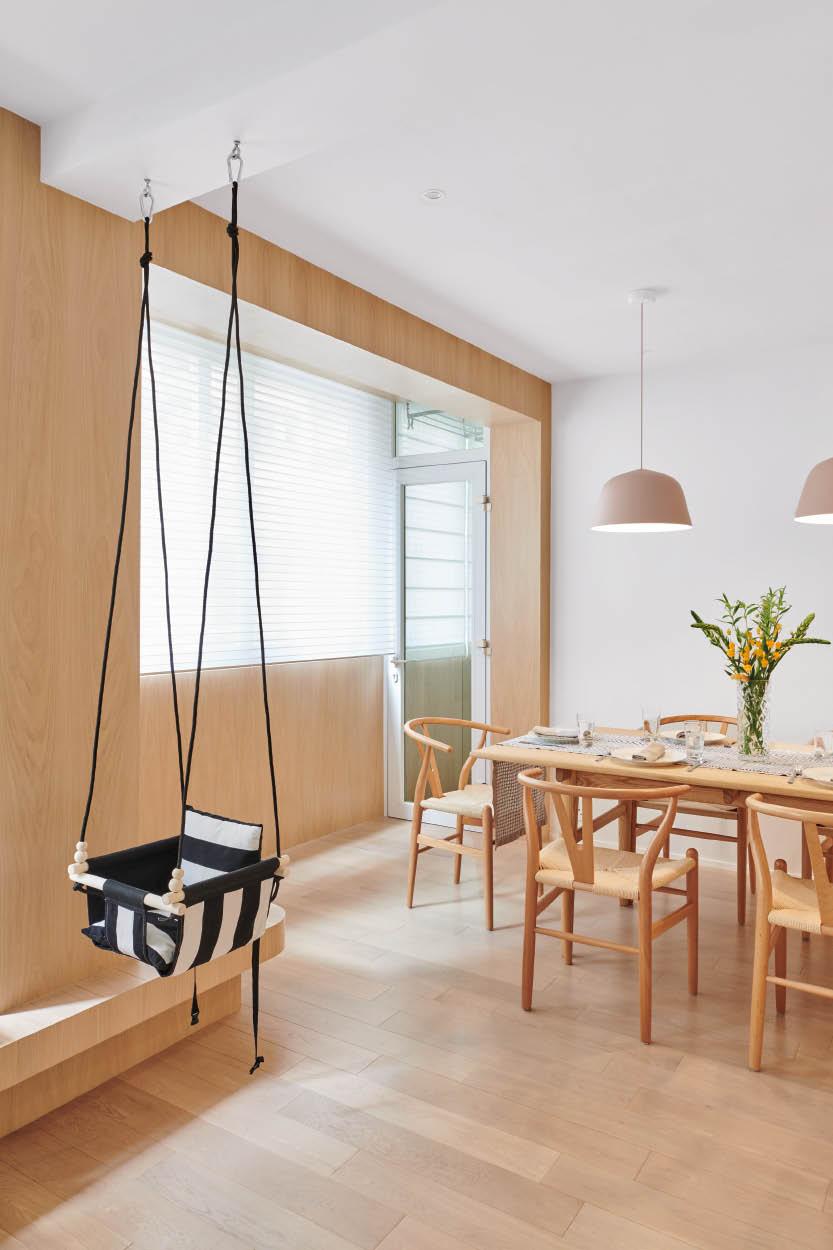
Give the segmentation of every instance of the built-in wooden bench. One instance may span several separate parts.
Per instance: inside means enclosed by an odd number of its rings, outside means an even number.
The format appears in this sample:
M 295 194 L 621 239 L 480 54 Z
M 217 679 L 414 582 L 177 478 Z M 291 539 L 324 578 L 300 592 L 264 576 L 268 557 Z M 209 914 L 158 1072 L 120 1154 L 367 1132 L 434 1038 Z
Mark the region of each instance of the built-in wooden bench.
M 132 959 L 101 953 L 102 973 L 59 990 L 0 1015 L 0 1136 L 13 1131 L 210 1023 L 238 1010 L 241 999 L 241 974 L 252 966 L 250 945 L 197 968 L 200 1022 L 191 1026 L 192 973 L 160 979 L 151 968 Z M 278 955 L 283 950 L 285 914 L 282 908 L 273 904 L 261 945 L 261 963 Z

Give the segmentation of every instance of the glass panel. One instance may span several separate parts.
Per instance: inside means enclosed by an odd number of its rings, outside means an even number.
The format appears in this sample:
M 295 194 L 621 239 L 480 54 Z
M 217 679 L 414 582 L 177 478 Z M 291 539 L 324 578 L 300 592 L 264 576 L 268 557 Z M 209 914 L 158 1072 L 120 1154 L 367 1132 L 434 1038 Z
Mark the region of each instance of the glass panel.
M 469 481 L 410 484 L 403 487 L 403 645 L 404 719 L 425 715 L 471 718 L 472 567 L 472 490 Z M 431 733 L 454 747 L 453 754 L 437 757 L 443 789 L 456 789 L 460 770 L 470 748 L 471 736 L 469 730 L 439 726 Z M 414 742 L 405 739 L 404 799 L 412 799 L 420 763 Z
M 484 447 L 484 427 L 439 410 L 431 409 L 409 402 L 397 402 L 396 407 L 396 456 L 402 456 L 434 453 L 449 450 L 459 451 Z

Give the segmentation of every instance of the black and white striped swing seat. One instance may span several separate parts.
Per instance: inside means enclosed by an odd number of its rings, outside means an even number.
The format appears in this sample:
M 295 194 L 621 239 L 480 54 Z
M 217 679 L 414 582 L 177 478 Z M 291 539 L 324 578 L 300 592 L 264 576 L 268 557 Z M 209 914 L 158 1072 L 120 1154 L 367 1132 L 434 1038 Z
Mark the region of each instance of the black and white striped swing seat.
M 88 859 L 87 875 L 102 878 L 100 889 L 87 886 L 89 926 L 81 931 L 99 948 L 131 956 L 153 967 L 162 977 L 187 971 L 260 939 L 265 929 L 269 907 L 277 891 L 278 856 L 261 859 L 262 826 L 239 823 L 189 807 L 186 811 L 185 834 L 183 841 L 183 901 L 161 910 L 145 900 L 148 895 L 164 896 L 177 860 L 179 839 L 175 837 Z
M 153 203 L 148 184 L 141 198 L 146 246 L 140 262 L 144 273 L 139 335 L 127 438 L 121 513 L 101 671 L 88 793 L 80 836 L 68 872 L 75 889 L 87 894 L 88 926 L 81 931 L 100 949 L 132 957 L 152 967 L 161 977 L 182 974 L 245 946 L 252 945 L 254 1072 L 263 1060 L 257 1053 L 258 983 L 260 943 L 281 878 L 286 874 L 288 857 L 280 855 L 280 836 L 252 490 L 244 398 L 237 288 L 239 249 L 237 225 L 237 191 L 242 162 L 237 144 L 228 161 L 233 205 L 228 231 L 231 241 L 231 300 L 217 444 L 195 684 L 187 755 L 183 748 L 171 622 L 167 552 L 161 478 L 157 405 L 151 346 L 149 299 L 149 231 Z M 145 329 L 156 452 L 157 495 L 163 563 L 169 658 L 181 799 L 180 835 L 89 858 L 86 835 L 94 793 L 108 660 L 128 502 L 133 435 Z M 263 825 L 246 823 L 198 810 L 187 803 L 197 729 L 204 642 L 226 406 L 227 384 L 233 333 L 240 381 L 240 407 L 260 647 L 260 660 L 267 749 L 277 854 L 262 859 Z M 199 1020 L 195 973 L 191 1023 Z M 238 161 L 238 177 L 232 177 L 232 163 Z

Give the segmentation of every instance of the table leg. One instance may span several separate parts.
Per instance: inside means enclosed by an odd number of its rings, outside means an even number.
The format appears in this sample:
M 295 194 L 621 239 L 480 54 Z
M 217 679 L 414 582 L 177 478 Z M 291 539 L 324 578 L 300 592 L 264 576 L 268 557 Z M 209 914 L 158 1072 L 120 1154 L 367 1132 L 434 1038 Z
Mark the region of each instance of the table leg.
M 636 835 L 635 831 L 637 810 L 635 803 L 626 802 L 623 814 L 618 819 L 618 837 L 620 850 L 631 851 L 635 849 Z M 620 907 L 633 907 L 632 899 L 619 899 Z
M 812 879 L 812 868 L 809 851 L 802 825 L 801 830 L 801 876 L 805 879 Z M 803 930 L 801 937 L 802 942 L 809 942 L 810 938 L 810 934 Z

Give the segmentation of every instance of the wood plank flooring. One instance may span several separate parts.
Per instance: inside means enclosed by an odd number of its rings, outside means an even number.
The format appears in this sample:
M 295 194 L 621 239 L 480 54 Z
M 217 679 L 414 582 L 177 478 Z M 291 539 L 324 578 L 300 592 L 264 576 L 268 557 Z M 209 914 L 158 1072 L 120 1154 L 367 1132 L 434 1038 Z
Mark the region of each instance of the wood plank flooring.
M 261 1030 L 266 1066 L 252 1078 L 249 1006 L 0 1142 L 0 1245 L 45 1250 L 506 1250 L 738 1250 L 830 1249 L 833 1244 L 833 1007 L 793 993 L 784 1019 L 769 1004 L 763 1074 L 744 1068 L 753 927 L 736 928 L 733 876 L 716 868 L 702 871 L 701 995 L 687 996 L 683 930 L 672 930 L 655 948 L 654 1046 L 639 1044 L 636 962 L 606 951 L 576 948 L 573 968 L 563 966 L 559 943 L 540 939 L 534 1012 L 519 1007 L 522 848 L 518 843 L 496 854 L 496 932 L 483 931 L 479 876 L 467 861 L 455 888 L 450 856 L 421 855 L 414 911 L 404 909 L 407 827 L 381 820 L 294 849 L 292 874 L 280 891 L 287 914 L 287 951 L 262 971 Z M 586 932 L 632 941 L 636 916 L 606 900 L 580 897 L 576 917 Z M 789 972 L 833 983 L 833 942 L 792 939 Z

